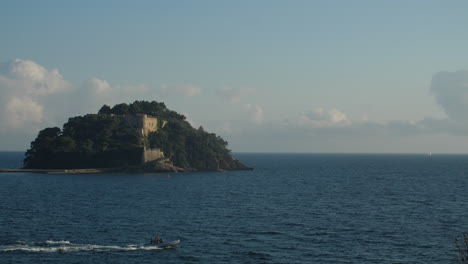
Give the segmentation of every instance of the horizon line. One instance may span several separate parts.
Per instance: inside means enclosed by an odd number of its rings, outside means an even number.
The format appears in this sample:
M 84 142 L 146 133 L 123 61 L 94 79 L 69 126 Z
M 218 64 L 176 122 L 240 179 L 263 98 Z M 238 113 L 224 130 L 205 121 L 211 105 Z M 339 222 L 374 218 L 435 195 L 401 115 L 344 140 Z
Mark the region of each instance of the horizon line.
M 439 152 L 312 152 L 314 151 L 308 152 L 280 151 L 231 151 L 231 153 L 238 154 L 302 154 L 325 155 L 429 155 L 427 156 L 434 155 L 468 155 L 468 152 L 464 153 Z M 0 152 L 17 152 L 17 153 L 21 152 L 26 153 L 26 150 L 0 150 Z

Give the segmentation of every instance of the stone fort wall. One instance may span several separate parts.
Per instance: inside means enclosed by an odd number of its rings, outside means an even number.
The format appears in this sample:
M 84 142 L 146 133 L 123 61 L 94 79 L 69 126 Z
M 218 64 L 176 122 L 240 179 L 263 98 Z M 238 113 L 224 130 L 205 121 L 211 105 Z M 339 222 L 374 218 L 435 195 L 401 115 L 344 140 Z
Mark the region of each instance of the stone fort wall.
M 142 158 L 142 162 L 145 163 L 156 160 L 162 158 L 164 158 L 164 154 L 159 148 L 153 149 L 148 149 L 144 148 Z

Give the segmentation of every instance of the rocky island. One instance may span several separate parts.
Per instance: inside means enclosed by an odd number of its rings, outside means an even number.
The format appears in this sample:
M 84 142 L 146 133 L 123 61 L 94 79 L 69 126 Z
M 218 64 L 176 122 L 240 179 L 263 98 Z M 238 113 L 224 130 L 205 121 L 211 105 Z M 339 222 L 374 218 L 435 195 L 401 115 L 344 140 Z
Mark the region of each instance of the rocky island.
M 185 116 L 168 109 L 164 103 L 153 101 L 136 101 L 130 104 L 118 104 L 112 107 L 103 105 L 97 114 L 90 114 L 69 118 L 68 122 L 64 124 L 62 129 L 55 127 L 42 129 L 25 154 L 24 168 L 34 172 L 43 170 L 73 172 L 172 172 L 195 171 L 248 170 L 251 169 L 232 156 L 230 151 L 227 147 L 228 143 L 216 134 L 205 131 L 203 127 L 193 128 L 187 121 Z

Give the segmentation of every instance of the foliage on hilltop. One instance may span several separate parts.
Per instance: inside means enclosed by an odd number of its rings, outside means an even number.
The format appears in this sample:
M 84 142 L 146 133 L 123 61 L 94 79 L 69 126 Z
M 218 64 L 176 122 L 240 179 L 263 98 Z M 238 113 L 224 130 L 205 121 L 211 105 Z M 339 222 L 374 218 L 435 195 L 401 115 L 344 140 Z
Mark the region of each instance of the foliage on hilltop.
M 127 155 L 135 149 L 145 146 L 151 148 L 160 148 L 176 167 L 200 170 L 235 169 L 241 164 L 230 155 L 230 151 L 227 147 L 227 142 L 215 134 L 207 132 L 201 127 L 197 129 L 193 128 L 183 115 L 168 109 L 164 103 L 143 101 L 136 101 L 130 104 L 118 104 L 113 107 L 105 105 L 99 110 L 98 114 L 91 114 L 71 118 L 63 125 L 63 129 L 56 127 L 43 129 L 32 143 L 30 148 L 26 153 L 24 164 L 25 168 L 60 168 L 106 167 L 113 166 L 117 163 L 121 165 L 131 165 L 137 162 L 135 155 Z M 148 137 L 143 140 L 134 129 L 129 128 L 120 116 L 138 114 L 147 114 L 158 118 L 160 130 L 150 133 Z M 167 121 L 167 125 L 163 126 L 161 120 Z
M 40 131 L 37 137 L 31 144 L 26 153 L 24 163 L 25 168 L 39 168 L 50 169 L 98 167 L 108 167 L 114 164 L 102 160 L 102 153 L 111 153 L 117 150 L 128 149 L 133 149 L 140 146 L 140 139 L 137 133 L 133 130 L 126 126 L 124 122 L 119 118 L 114 116 L 107 116 L 95 114 L 88 114 L 88 115 L 69 118 L 68 122 L 63 125 L 63 130 L 57 127 L 47 128 Z M 101 163 L 97 159 L 101 156 Z M 110 157 L 105 160 L 112 159 Z

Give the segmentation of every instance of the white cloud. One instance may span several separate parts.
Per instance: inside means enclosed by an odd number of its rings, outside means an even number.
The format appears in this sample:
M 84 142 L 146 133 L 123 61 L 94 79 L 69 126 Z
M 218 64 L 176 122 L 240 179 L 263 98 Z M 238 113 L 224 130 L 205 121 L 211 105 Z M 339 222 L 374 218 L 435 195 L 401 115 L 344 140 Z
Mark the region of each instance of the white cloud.
M 124 86 L 112 84 L 105 80 L 97 78 L 92 78 L 83 82 L 73 94 L 76 98 L 80 98 L 84 99 L 75 102 L 73 114 L 82 114 L 91 112 L 95 112 L 104 104 L 111 106 L 120 103 L 129 103 L 138 100 L 153 100 L 157 98 L 178 97 L 190 97 L 198 95 L 201 93 L 201 88 L 193 85 L 172 85 L 164 84 L 157 86 L 151 86 L 143 84 Z
M 95 94 L 109 93 L 111 89 L 111 87 L 109 83 L 107 81 L 96 78 L 92 78 L 87 80 L 83 83 L 83 87 L 92 93 Z
M 3 92 L 16 94 L 19 93 L 36 96 L 52 94 L 65 91 L 70 88 L 71 85 L 65 81 L 57 69 L 54 69 L 50 71 L 32 61 L 26 60 L 16 59 L 3 64 L 0 71 L 0 88 Z
M 326 110 L 322 108 L 316 108 L 311 111 L 301 114 L 297 120 L 298 121 L 292 122 L 301 125 L 310 125 L 317 128 L 326 127 L 341 127 L 351 125 L 352 123 L 348 118 L 346 114 L 337 109 L 334 108 L 330 110 Z
M 161 84 L 160 86 L 160 90 L 164 95 L 169 96 L 181 96 L 190 97 L 197 96 L 201 94 L 202 90 L 200 87 L 190 84 L 180 85 L 175 85 Z
M 43 67 L 29 60 L 16 59 L 7 63 L 7 71 L 9 76 L 14 79 L 19 79 L 37 81 L 43 81 L 46 77 L 48 75 L 48 71 Z
M 251 119 L 254 123 L 259 124 L 263 123 L 264 119 L 264 111 L 262 107 L 257 105 L 247 104 L 245 104 L 244 107 L 250 115 Z
M 244 98 L 251 96 L 255 91 L 255 89 L 248 87 L 239 87 L 235 88 L 226 86 L 222 88 L 217 90 L 216 92 L 218 96 L 233 103 L 237 103 L 241 102 Z
M 435 96 L 436 101 L 443 109 L 449 118 L 459 121 L 468 122 L 468 71 L 464 70 L 460 70 L 455 72 L 441 71 L 434 75 L 432 79 L 430 90 Z
M 9 99 L 7 103 L 3 106 L 2 117 L 3 121 L 10 127 L 20 127 L 24 125 L 32 122 L 37 123 L 42 121 L 43 117 L 43 106 L 38 104 L 30 98 L 20 98 L 14 97 Z
M 128 100 L 137 99 L 144 97 L 146 97 L 158 89 L 153 89 L 153 91 L 146 85 L 142 84 L 130 86 L 111 85 L 108 81 L 93 77 L 87 80 L 82 83 L 78 90 L 74 91 L 75 93 L 79 94 L 79 96 L 95 102 L 101 105 L 104 103 L 109 104 L 115 104 L 124 102 L 128 102 Z
M 0 122 L 2 122 L 2 130 L 16 129 L 28 130 L 32 130 L 36 129 L 38 123 L 46 121 L 46 108 L 50 102 L 54 101 L 53 98 L 61 98 L 71 90 L 72 85 L 63 79 L 63 78 L 57 69 L 49 70 L 32 61 L 19 59 L 17 59 L 0 64 L 0 92 L 2 96 L 0 98 L 0 103 L 2 110 L 0 114 Z

